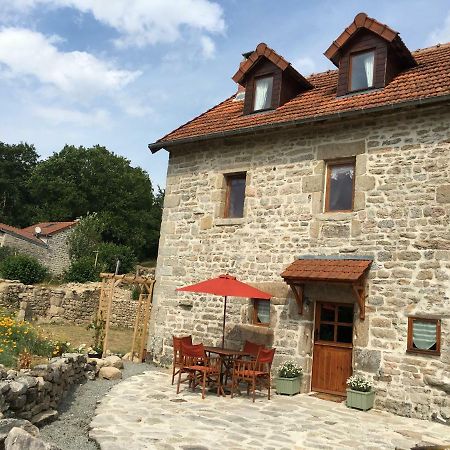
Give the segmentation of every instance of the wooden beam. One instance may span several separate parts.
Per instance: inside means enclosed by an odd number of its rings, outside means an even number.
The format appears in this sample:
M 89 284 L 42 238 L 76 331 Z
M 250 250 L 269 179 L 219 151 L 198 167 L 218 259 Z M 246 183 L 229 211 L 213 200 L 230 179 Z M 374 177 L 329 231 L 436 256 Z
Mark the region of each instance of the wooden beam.
M 357 298 L 358 303 L 360 312 L 360 319 L 363 320 L 365 319 L 365 290 L 364 281 L 363 281 L 359 283 L 361 284 L 352 284 L 352 287 L 355 294 Z
M 303 297 L 304 285 L 302 284 L 297 284 L 289 283 L 289 285 L 293 292 L 298 306 L 298 314 L 301 315 L 303 314 Z

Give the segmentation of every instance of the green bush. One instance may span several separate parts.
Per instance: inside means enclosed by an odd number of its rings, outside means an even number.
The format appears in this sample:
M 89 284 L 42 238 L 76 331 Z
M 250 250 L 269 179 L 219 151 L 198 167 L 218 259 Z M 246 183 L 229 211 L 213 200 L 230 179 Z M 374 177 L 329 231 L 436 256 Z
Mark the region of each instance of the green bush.
M 112 243 L 101 243 L 98 248 L 99 252 L 98 259 L 103 271 L 114 273 L 116 269 L 116 263 L 118 258 L 120 261 L 119 273 L 126 273 L 133 272 L 137 263 L 135 255 L 132 249 L 125 245 L 120 245 Z
M 98 266 L 94 268 L 94 259 L 91 257 L 84 257 L 77 260 L 71 262 L 70 266 L 66 272 L 64 277 L 67 282 L 79 282 L 81 283 L 89 281 L 98 281 L 100 271 Z
M 18 280 L 25 284 L 32 284 L 42 282 L 48 274 L 47 270 L 39 261 L 32 257 L 25 255 L 19 255 L 13 256 L 9 256 L 0 262 L 0 273 L 4 278 Z
M 0 247 L 0 263 L 6 259 L 7 258 L 13 255 L 13 252 L 11 248 L 7 247 Z

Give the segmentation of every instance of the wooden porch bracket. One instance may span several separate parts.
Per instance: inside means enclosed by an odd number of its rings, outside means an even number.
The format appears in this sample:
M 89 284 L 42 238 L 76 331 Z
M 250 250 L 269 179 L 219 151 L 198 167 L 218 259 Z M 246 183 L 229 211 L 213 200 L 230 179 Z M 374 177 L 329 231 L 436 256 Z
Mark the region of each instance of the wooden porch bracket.
M 298 314 L 301 315 L 303 314 L 303 297 L 304 285 L 302 284 L 297 284 L 289 283 L 289 285 L 293 292 L 298 306 Z
M 359 284 L 352 284 L 352 287 L 355 294 L 357 298 L 358 306 L 359 304 L 360 315 L 360 319 L 363 320 L 365 319 L 365 290 L 364 281 L 363 281 Z

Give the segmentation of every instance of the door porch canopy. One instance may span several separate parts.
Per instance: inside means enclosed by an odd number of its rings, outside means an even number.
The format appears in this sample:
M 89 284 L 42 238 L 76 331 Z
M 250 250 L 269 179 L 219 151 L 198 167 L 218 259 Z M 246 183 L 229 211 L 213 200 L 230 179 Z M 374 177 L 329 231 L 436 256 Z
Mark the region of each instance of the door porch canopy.
M 340 283 L 350 284 L 356 296 L 359 307 L 360 315 L 360 319 L 364 320 L 365 316 L 365 277 L 374 258 L 363 256 L 359 257 L 355 256 L 350 257 L 338 256 L 302 256 L 291 264 L 282 272 L 281 276 L 291 288 L 298 304 L 299 314 L 303 314 L 303 298 L 304 284 L 313 282 Z

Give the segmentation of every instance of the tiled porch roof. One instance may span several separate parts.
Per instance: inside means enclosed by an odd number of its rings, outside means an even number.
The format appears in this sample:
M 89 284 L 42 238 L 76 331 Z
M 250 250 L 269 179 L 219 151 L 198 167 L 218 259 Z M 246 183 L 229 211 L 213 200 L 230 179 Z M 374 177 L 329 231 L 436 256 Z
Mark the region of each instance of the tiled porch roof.
M 365 274 L 373 260 L 369 259 L 298 259 L 285 269 L 281 275 L 287 282 L 304 281 L 342 282 L 356 282 Z

